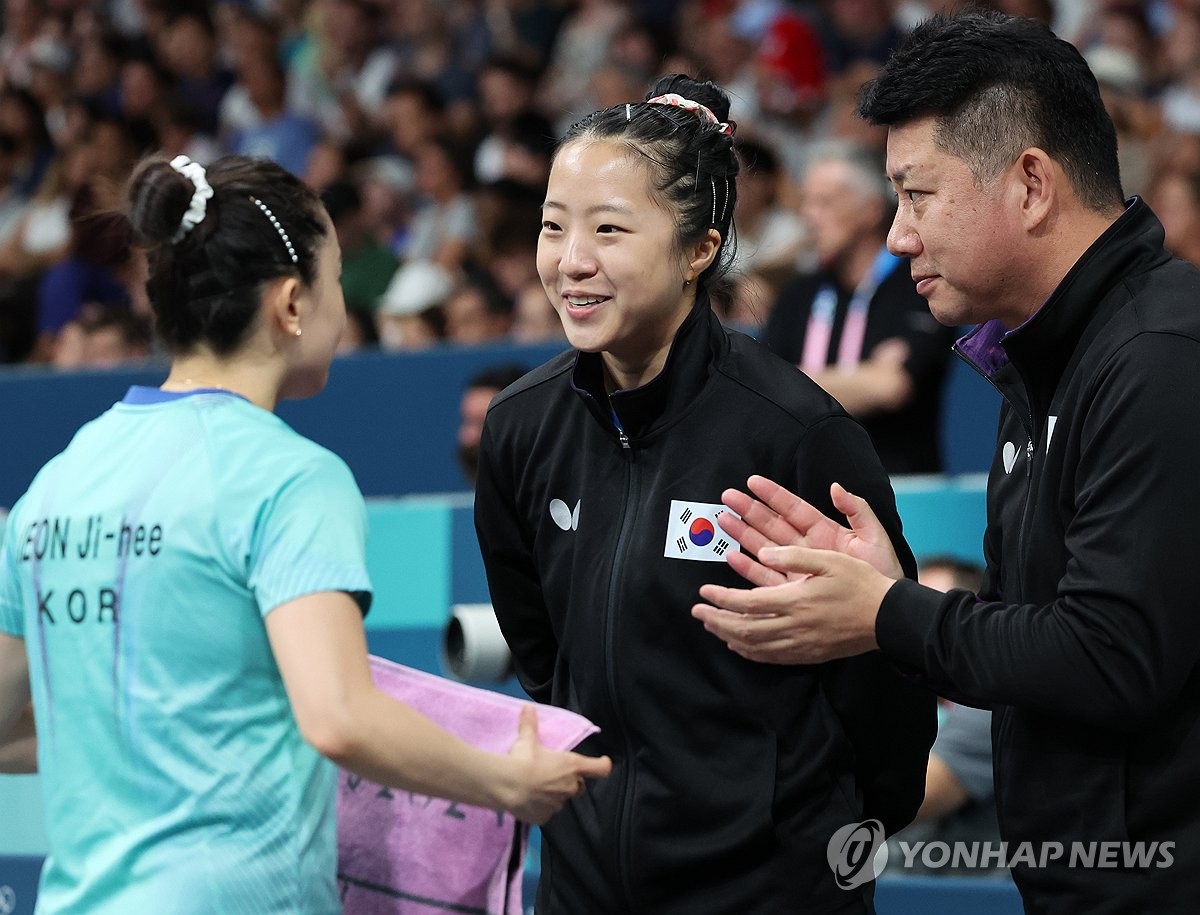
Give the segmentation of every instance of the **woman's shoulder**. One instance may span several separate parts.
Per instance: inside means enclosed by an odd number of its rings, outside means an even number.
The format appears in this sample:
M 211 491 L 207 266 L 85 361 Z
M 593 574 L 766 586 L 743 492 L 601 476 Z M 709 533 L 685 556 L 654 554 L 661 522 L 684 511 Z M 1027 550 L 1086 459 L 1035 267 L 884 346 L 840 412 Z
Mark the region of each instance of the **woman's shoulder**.
M 248 403 L 219 404 L 217 409 L 200 411 L 213 469 L 235 487 L 242 483 L 267 489 L 303 478 L 323 480 L 327 485 L 355 486 L 352 473 L 344 460 L 333 451 L 296 431 L 279 416 Z
M 770 411 L 780 411 L 806 426 L 830 417 L 847 415 L 839 403 L 796 366 L 777 356 L 761 343 L 737 331 L 728 331 L 729 350 L 717 363 L 718 372 L 735 386 L 744 402 L 749 406 L 757 404 L 760 408 Z
M 577 352 L 569 349 L 532 370 L 498 393 L 493 400 L 489 412 L 494 411 L 503 404 L 507 411 L 513 407 L 523 404 L 554 397 L 571 386 L 569 376 L 575 364 Z

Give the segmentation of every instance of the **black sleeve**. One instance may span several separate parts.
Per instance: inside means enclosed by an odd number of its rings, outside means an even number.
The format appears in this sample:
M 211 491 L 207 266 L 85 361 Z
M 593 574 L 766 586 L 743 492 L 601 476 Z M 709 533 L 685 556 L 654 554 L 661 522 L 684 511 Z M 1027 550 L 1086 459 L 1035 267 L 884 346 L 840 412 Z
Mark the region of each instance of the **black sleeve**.
M 936 734 L 936 697 L 923 686 L 903 674 L 879 651 L 823 664 L 822 687 L 854 749 L 856 781 L 864 797 L 864 816 L 880 820 L 889 835 L 911 822 L 923 799 L 928 752 Z M 891 485 L 862 427 L 848 417 L 834 417 L 811 429 L 798 452 L 797 491 L 830 517 L 845 523 L 830 502 L 830 483 L 839 482 L 849 491 L 866 499 L 887 531 L 907 576 L 916 575 L 916 563 L 903 535 Z
M 515 460 L 510 448 L 501 447 L 493 437 L 494 418 L 489 412 L 482 434 L 474 513 L 474 518 L 493 605 L 499 625 L 512 653 L 515 672 L 524 689 L 536 701 L 549 703 L 551 697 L 553 676 L 559 645 L 551 625 L 533 555 L 532 533 L 523 526 L 514 500 L 516 489 Z
M 962 591 L 943 595 L 909 582 L 898 582 L 885 597 L 876 625 L 879 644 L 889 655 L 925 671 L 931 684 L 948 684 L 957 693 L 984 703 L 1022 706 L 1094 726 L 1122 730 L 1137 729 L 1172 705 L 1200 659 L 1200 615 L 1195 612 L 1196 517 L 1200 517 L 1200 492 L 1196 457 L 1200 452 L 1200 387 L 1193 372 L 1171 371 L 1169 367 L 1192 365 L 1200 358 L 1200 345 L 1182 336 L 1143 334 L 1124 346 L 1097 375 L 1093 397 L 1079 407 L 1079 461 L 1070 498 L 1075 510 L 1065 530 L 1066 561 L 1054 600 L 1044 605 L 979 601 Z M 1005 561 L 1014 554 L 1015 544 L 1005 544 Z M 983 597 L 998 597 L 991 584 Z

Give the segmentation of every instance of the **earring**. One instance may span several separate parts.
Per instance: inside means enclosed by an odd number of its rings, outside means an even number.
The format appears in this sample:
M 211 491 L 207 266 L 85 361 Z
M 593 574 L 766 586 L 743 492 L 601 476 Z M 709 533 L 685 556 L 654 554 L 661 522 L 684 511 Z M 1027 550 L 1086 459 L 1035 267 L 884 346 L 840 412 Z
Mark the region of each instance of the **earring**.
M 300 336 L 302 335 L 302 330 L 298 327 L 295 332 L 295 336 L 299 337 Z
M 692 280 L 688 279 L 690 280 L 685 280 L 683 285 L 686 287 L 690 286 L 692 282 Z

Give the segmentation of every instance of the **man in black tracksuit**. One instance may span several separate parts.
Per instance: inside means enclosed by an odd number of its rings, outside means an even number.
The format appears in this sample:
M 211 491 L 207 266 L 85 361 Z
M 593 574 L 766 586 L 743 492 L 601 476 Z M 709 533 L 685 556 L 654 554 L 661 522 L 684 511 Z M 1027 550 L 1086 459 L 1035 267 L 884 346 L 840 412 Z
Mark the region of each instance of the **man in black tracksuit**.
M 978 597 L 959 591 L 946 596 L 898 581 L 882 602 L 876 630 L 879 645 L 890 656 L 924 670 L 935 687 L 979 705 L 994 705 L 996 795 L 1003 837 L 1014 853 L 1019 843 L 1061 843 L 1065 853 L 1045 867 L 1018 867 L 1016 876 L 1032 909 L 1064 912 L 1195 911 L 1200 880 L 1200 818 L 1195 791 L 1200 782 L 1200 627 L 1194 570 L 1200 502 L 1200 373 L 1200 272 L 1162 250 L 1163 227 L 1139 199 L 1088 252 L 1036 317 L 1004 337 L 998 323 L 984 323 L 955 347 L 1005 395 L 997 447 L 988 490 L 987 577 Z M 1070 867 L 1072 843 L 1143 842 L 1149 861 L 1139 866 L 1103 867 Z M 1151 851 L 1154 843 L 1174 842 L 1174 848 Z
M 910 576 L 915 564 L 901 534 L 890 485 L 862 428 L 816 385 L 753 341 L 723 329 L 702 297 L 679 329 L 662 373 L 641 388 L 613 393 L 609 412 L 599 353 L 567 352 L 500 394 L 486 418 L 476 500 L 476 521 L 497 617 L 512 649 L 519 678 L 531 697 L 585 713 L 603 729 L 581 751 L 612 756 L 613 776 L 593 783 L 545 827 L 539 911 L 555 913 L 725 915 L 870 911 L 870 885 L 838 890 L 825 854 L 830 838 L 841 826 L 877 817 L 891 833 L 911 820 L 922 798 L 925 763 L 935 720 L 931 694 L 901 678 L 878 653 L 817 665 L 760 665 L 737 656 L 707 634 L 689 612 L 703 581 L 739 581 L 720 556 L 724 531 L 685 523 L 751 473 L 774 474 L 829 511 L 829 483 L 840 478 L 871 502 Z
M 1113 130 L 1101 107 L 1096 85 L 1078 53 L 1033 22 L 992 14 L 935 19 L 917 29 L 863 98 L 864 114 L 889 126 L 888 168 L 901 200 L 889 245 L 909 257 L 918 285 L 942 323 L 980 322 L 955 348 L 1005 396 L 988 490 L 987 573 L 979 594 L 935 591 L 886 577 L 845 555 L 788 548 L 776 568 L 815 575 L 753 611 L 787 614 L 810 635 L 854 619 L 887 655 L 919 672 L 930 686 L 958 700 L 992 709 L 997 808 L 1007 856 L 1029 913 L 1193 913 L 1200 907 L 1200 640 L 1194 571 L 1200 548 L 1200 272 L 1164 251 L 1162 226 L 1141 200 L 1120 204 Z M 704 613 L 708 626 L 734 646 L 755 642 L 753 627 L 714 608 Z M 704 589 L 706 598 L 730 611 L 745 610 L 744 595 Z M 829 644 L 810 651 L 762 652 L 763 660 L 821 659 Z M 1029 124 L 1048 95 L 1066 92 L 1074 107 L 1049 105 Z

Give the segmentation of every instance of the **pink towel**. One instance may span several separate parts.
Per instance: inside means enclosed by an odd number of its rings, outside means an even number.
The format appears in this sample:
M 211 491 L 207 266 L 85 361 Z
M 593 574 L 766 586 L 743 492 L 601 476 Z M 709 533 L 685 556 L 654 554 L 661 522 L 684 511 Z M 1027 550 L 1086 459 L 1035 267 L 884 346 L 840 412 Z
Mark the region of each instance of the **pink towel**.
M 480 915 L 519 915 L 522 911 L 522 883 L 529 828 L 508 814 L 382 787 L 343 771 L 339 773 L 338 810 L 338 880 L 346 915 L 430 915 L 437 912 L 476 913 Z M 506 753 L 515 739 L 522 700 L 457 683 L 372 656 L 373 681 L 381 690 L 412 706 L 449 731 L 483 750 Z M 585 718 L 560 708 L 538 705 L 538 739 L 550 748 L 568 750 L 599 729 Z

